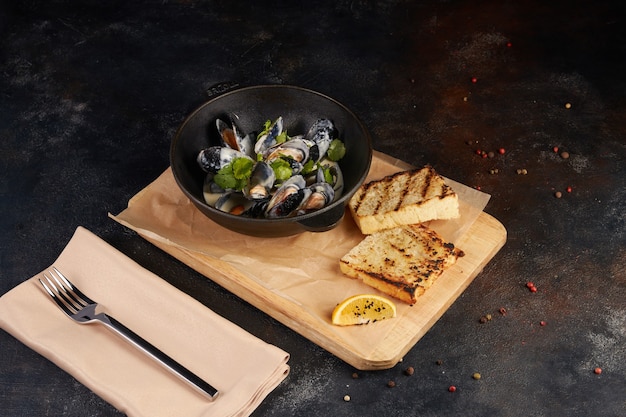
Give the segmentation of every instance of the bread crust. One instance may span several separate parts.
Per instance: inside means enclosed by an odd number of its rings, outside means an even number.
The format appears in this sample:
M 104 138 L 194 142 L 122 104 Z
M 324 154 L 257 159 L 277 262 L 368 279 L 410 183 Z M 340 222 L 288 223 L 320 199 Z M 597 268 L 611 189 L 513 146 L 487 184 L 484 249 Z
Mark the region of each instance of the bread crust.
M 349 277 L 360 279 L 366 284 L 388 295 L 410 304 L 414 304 L 421 295 L 440 277 L 443 272 L 456 262 L 457 258 L 465 254 L 451 243 L 446 242 L 434 231 L 422 225 L 407 225 L 385 230 L 367 236 L 356 246 L 340 259 L 340 270 Z
M 458 195 L 446 184 L 444 180 L 431 166 L 427 165 L 423 168 L 399 172 L 368 183 L 361 186 L 352 197 L 348 205 L 355 222 L 363 234 L 370 234 L 383 230 L 403 225 L 421 223 L 436 219 L 451 219 L 459 216 Z

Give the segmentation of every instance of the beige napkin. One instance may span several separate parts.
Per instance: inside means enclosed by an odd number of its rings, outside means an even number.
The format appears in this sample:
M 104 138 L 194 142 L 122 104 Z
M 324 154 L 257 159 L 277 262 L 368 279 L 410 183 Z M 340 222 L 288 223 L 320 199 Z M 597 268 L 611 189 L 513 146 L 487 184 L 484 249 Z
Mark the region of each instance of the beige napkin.
M 40 286 L 36 275 L 0 297 L 0 327 L 65 370 L 104 399 L 129 416 L 170 417 L 248 416 L 288 374 L 288 353 L 257 338 L 208 309 L 203 305 L 137 264 L 84 228 L 79 228 L 54 264 L 80 289 L 101 304 L 106 311 L 147 340 L 218 389 L 221 395 L 212 403 L 100 324 L 80 325 L 66 317 Z

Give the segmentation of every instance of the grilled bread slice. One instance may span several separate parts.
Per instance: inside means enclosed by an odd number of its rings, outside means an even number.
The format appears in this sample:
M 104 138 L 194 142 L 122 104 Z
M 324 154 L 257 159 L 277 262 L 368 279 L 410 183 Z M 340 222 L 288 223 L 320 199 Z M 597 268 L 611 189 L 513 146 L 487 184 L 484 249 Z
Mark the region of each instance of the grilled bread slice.
M 463 252 L 450 243 L 445 242 L 436 232 L 423 225 L 407 225 L 381 231 L 367 236 L 356 246 L 340 259 L 340 269 L 347 276 L 360 279 L 366 284 L 379 290 L 388 295 L 413 305 L 419 296 L 425 292 L 445 270 L 455 263 L 458 257 L 463 256 Z
M 418 169 L 404 171 L 375 180 L 361 186 L 349 201 L 349 208 L 354 219 L 363 234 L 368 234 L 402 225 L 422 223 L 430 220 L 455 218 L 459 216 L 458 196 L 444 181 L 443 177 L 438 174 L 430 165 Z

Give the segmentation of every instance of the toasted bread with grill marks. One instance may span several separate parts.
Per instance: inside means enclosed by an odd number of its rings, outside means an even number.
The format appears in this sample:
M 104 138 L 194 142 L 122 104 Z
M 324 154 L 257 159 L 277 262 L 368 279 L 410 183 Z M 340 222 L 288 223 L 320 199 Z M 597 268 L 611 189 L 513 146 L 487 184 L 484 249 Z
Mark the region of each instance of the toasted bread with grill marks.
M 458 197 L 454 190 L 445 183 L 444 179 L 429 165 L 419 169 L 409 170 L 396 173 L 363 185 L 358 189 L 349 202 L 349 208 L 354 219 L 363 234 L 368 234 L 402 225 L 421 223 L 437 219 L 451 219 L 459 216 Z
M 417 300 L 441 275 L 448 268 L 456 262 L 458 257 L 464 256 L 463 252 L 451 243 L 446 242 L 434 231 L 423 225 L 406 225 L 381 231 L 367 236 L 356 246 L 340 259 L 340 269 L 347 276 L 360 279 L 366 284 L 383 292 L 388 295 L 410 304 L 414 304 Z

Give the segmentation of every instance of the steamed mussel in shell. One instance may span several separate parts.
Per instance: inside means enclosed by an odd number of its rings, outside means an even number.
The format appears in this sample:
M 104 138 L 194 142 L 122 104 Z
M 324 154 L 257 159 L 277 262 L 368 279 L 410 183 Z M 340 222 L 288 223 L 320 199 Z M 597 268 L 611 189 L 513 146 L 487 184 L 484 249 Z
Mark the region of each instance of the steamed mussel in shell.
M 279 218 L 305 214 L 325 207 L 338 199 L 343 191 L 343 177 L 337 161 L 345 155 L 345 148 L 332 121 L 328 119 L 317 119 L 304 134 L 293 136 L 287 134 L 283 117 L 278 117 L 275 121 L 268 120 L 258 135 L 251 133 L 243 134 L 233 120 L 225 121 L 217 118 L 215 125 L 222 144 L 200 150 L 196 160 L 206 175 L 204 186 L 204 198 L 208 205 L 229 213 L 256 218 Z

